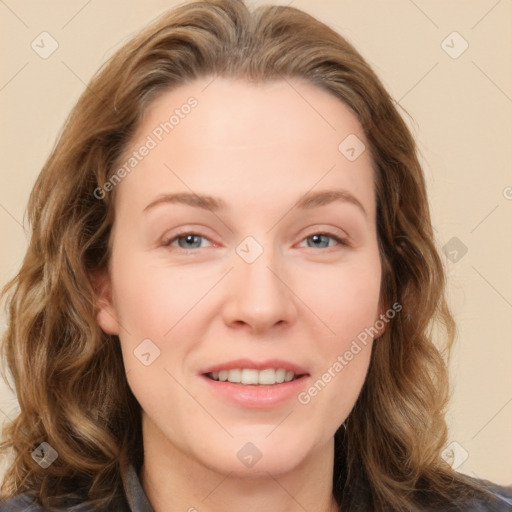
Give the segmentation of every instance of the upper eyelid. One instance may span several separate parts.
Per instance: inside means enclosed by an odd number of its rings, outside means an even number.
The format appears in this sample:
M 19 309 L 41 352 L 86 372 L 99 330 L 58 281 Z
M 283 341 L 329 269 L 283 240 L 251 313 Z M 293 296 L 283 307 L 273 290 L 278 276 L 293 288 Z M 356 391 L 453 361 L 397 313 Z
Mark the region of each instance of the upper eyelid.
M 324 230 L 318 229 L 312 231 L 309 233 L 304 235 L 300 240 L 301 243 L 306 239 L 314 235 L 320 235 L 327 236 L 334 239 L 338 239 L 340 244 L 349 245 L 351 240 L 349 234 L 342 234 L 334 233 L 329 230 Z M 163 237 L 162 242 L 163 245 L 168 246 L 179 238 L 185 237 L 189 235 L 194 235 L 206 239 L 214 245 L 218 244 L 208 236 L 202 234 L 200 230 L 185 230 L 187 231 L 180 232 L 168 237 Z

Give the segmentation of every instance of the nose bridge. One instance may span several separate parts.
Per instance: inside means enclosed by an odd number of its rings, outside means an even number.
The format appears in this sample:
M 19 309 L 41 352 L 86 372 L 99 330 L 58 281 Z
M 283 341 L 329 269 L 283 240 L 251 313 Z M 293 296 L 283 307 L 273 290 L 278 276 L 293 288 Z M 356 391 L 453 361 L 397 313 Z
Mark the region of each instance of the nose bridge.
M 278 257 L 272 247 L 265 246 L 254 238 L 249 236 L 236 247 L 234 258 L 234 268 L 231 274 L 230 295 L 227 301 L 225 311 L 225 320 L 229 323 L 242 323 L 249 324 L 254 330 L 261 331 L 281 322 L 291 322 L 294 316 L 294 309 L 293 295 L 284 283 L 285 278 L 280 275 Z

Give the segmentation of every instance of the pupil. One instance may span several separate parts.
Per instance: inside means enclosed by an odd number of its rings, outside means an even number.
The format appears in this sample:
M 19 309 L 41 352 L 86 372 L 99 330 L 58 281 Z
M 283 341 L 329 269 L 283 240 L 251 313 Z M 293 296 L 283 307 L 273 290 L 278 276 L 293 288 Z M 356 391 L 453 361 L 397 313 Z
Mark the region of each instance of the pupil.
M 185 245 L 194 244 L 194 239 L 198 239 L 199 237 L 196 235 L 187 235 L 183 237 L 185 241 Z M 197 242 L 196 240 L 196 245 L 194 246 L 197 246 Z
M 313 239 L 315 245 L 318 245 L 317 242 L 321 242 L 321 237 L 324 237 L 325 239 L 325 235 L 321 235 L 315 234 L 314 236 L 313 234 L 311 238 Z

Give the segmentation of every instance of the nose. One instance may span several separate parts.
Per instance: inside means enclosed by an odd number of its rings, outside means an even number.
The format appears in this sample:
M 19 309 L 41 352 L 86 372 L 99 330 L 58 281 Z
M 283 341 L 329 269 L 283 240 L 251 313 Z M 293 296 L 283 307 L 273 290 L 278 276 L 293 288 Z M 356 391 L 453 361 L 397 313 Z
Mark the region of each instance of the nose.
M 294 322 L 297 315 L 297 298 L 282 266 L 270 255 L 271 251 L 266 249 L 253 263 L 246 262 L 236 254 L 234 267 L 229 276 L 226 286 L 228 291 L 223 310 L 223 317 L 225 324 L 232 328 L 245 329 L 255 334 L 261 334 L 269 332 L 273 328 L 288 326 Z

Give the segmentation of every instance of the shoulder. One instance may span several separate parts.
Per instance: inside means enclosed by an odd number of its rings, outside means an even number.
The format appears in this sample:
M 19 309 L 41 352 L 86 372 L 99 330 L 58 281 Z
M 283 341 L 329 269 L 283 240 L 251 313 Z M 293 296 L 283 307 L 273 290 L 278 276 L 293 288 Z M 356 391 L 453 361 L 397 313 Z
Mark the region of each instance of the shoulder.
M 491 492 L 497 499 L 497 504 L 502 507 L 496 510 L 512 511 L 512 486 L 501 486 L 488 482 L 482 482 L 489 492 Z
M 22 494 L 9 499 L 6 501 L 0 501 L 0 512 L 41 512 L 45 510 L 41 506 L 37 505 L 31 495 L 27 494 Z
M 48 510 L 38 504 L 34 497 L 34 495 L 30 493 L 21 494 L 4 501 L 0 500 L 0 512 L 45 512 Z M 76 499 L 72 499 L 64 505 L 64 508 L 61 508 L 62 512 L 96 512 L 96 510 Z M 115 504 L 111 510 L 117 512 L 129 512 L 129 509 L 122 504 Z
M 37 505 L 33 498 L 31 494 L 23 494 L 11 498 L 6 501 L 0 500 L 0 512 L 40 512 L 45 510 L 41 506 Z
M 154 512 L 141 486 L 137 473 L 134 468 L 130 465 L 127 472 L 127 483 L 126 494 L 119 495 L 111 501 L 108 507 L 108 512 Z M 0 499 L 0 512 L 47 512 L 47 509 L 38 504 L 35 491 L 29 491 L 4 500 Z M 77 491 L 70 496 L 65 498 L 60 510 L 63 512 L 97 512 L 100 510 L 92 506 L 86 502 L 85 494 L 82 495 Z
M 471 503 L 471 507 L 467 512 L 512 512 L 512 486 L 502 486 L 486 480 L 476 479 L 475 477 L 474 481 L 480 485 L 490 494 L 490 498 L 480 498 L 476 499 Z

